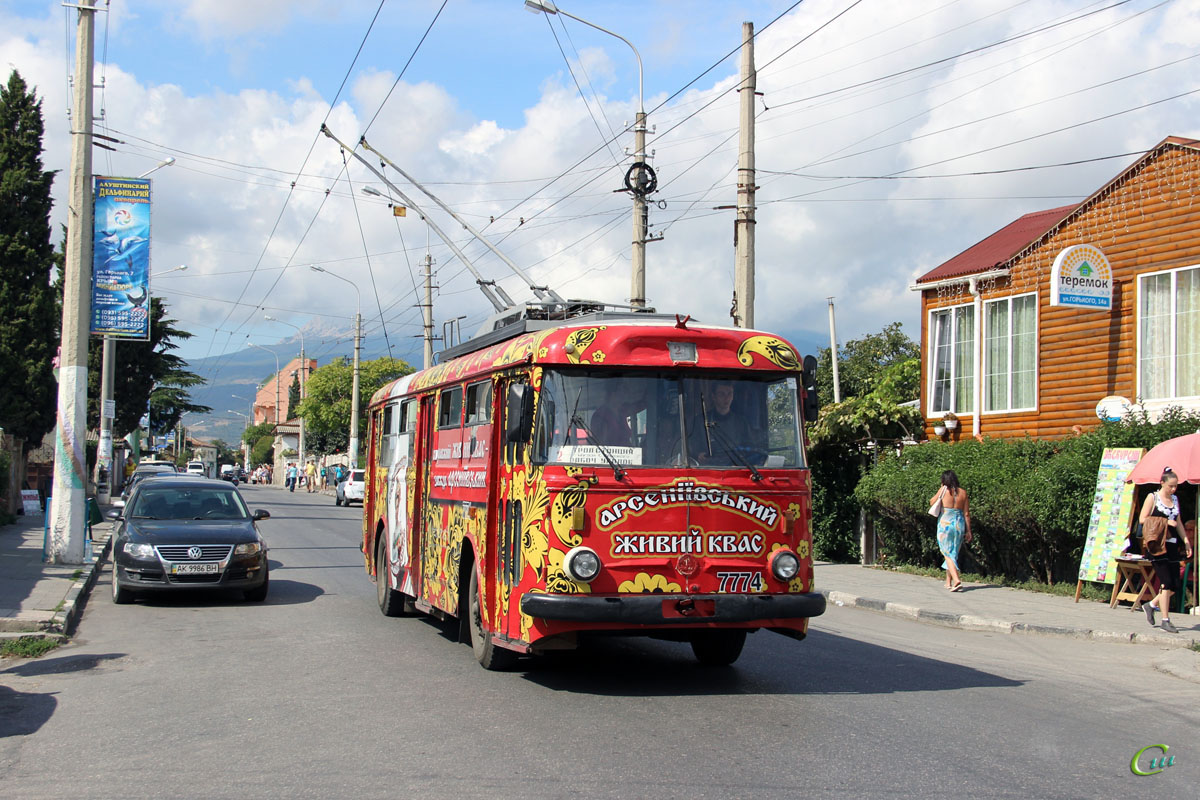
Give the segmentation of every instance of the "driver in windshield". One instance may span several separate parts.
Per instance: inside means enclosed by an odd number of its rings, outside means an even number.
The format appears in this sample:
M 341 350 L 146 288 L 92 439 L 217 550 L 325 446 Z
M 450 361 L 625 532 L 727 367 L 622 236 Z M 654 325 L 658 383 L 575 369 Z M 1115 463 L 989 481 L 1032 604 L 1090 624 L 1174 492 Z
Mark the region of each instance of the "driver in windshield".
M 626 389 L 625 382 L 619 379 L 610 379 L 605 382 L 605 398 L 603 404 L 592 413 L 590 423 L 590 431 L 596 443 L 608 446 L 629 447 L 633 442 L 633 433 L 628 421 L 630 405 L 625 397 Z
M 695 422 L 689 442 L 689 449 L 700 463 L 731 465 L 736 463 L 728 450 L 749 445 L 751 440 L 750 427 L 743 414 L 734 409 L 735 389 L 734 382 L 729 380 L 716 380 L 709 383 L 700 416 Z

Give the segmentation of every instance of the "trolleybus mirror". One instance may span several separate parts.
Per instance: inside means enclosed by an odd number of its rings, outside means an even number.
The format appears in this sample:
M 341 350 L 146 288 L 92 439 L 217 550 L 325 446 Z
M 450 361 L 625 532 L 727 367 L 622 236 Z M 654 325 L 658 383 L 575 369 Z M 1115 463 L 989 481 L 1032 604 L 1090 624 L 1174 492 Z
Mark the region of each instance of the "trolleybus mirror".
M 803 360 L 802 380 L 804 395 L 804 421 L 809 422 L 816 422 L 818 418 L 819 404 L 816 382 L 817 359 L 811 355 L 806 355 Z
M 505 428 L 505 438 L 508 443 L 527 443 L 531 437 L 533 412 L 533 395 L 528 384 L 514 384 L 509 386 L 506 403 Z

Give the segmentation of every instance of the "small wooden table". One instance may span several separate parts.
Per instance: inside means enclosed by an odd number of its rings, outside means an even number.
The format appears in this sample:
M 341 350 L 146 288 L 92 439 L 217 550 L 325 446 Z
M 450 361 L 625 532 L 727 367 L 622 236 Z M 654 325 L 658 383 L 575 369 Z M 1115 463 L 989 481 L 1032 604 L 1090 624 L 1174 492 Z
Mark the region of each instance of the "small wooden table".
M 1141 558 L 1133 559 L 1119 558 L 1115 560 L 1118 571 L 1110 601 L 1110 608 L 1116 607 L 1119 602 L 1126 600 L 1131 601 L 1133 605 L 1131 610 L 1135 611 L 1141 608 L 1143 602 L 1151 600 L 1154 596 L 1153 585 L 1155 575 L 1151 560 Z

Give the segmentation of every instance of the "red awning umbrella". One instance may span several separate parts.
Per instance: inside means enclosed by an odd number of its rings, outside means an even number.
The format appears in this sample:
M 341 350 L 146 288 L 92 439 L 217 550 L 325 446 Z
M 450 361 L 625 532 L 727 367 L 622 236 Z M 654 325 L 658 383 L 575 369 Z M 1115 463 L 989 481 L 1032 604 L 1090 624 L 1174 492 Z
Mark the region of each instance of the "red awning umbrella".
M 1147 453 L 1130 473 L 1126 481 L 1138 484 L 1156 484 L 1160 482 L 1162 472 L 1169 466 L 1175 473 L 1181 482 L 1187 483 L 1200 484 L 1200 432 L 1162 442 Z

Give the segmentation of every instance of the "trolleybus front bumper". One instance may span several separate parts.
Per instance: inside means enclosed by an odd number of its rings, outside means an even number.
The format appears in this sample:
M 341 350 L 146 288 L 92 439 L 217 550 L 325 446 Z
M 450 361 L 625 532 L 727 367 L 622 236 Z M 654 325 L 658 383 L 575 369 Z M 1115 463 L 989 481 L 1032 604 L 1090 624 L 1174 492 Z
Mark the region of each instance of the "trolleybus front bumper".
M 701 623 L 730 623 L 819 617 L 826 609 L 826 599 L 821 593 L 774 595 L 653 595 L 610 597 L 594 597 L 574 595 L 527 594 L 522 597 L 520 607 L 523 612 L 532 617 L 556 621 L 650 625 Z

